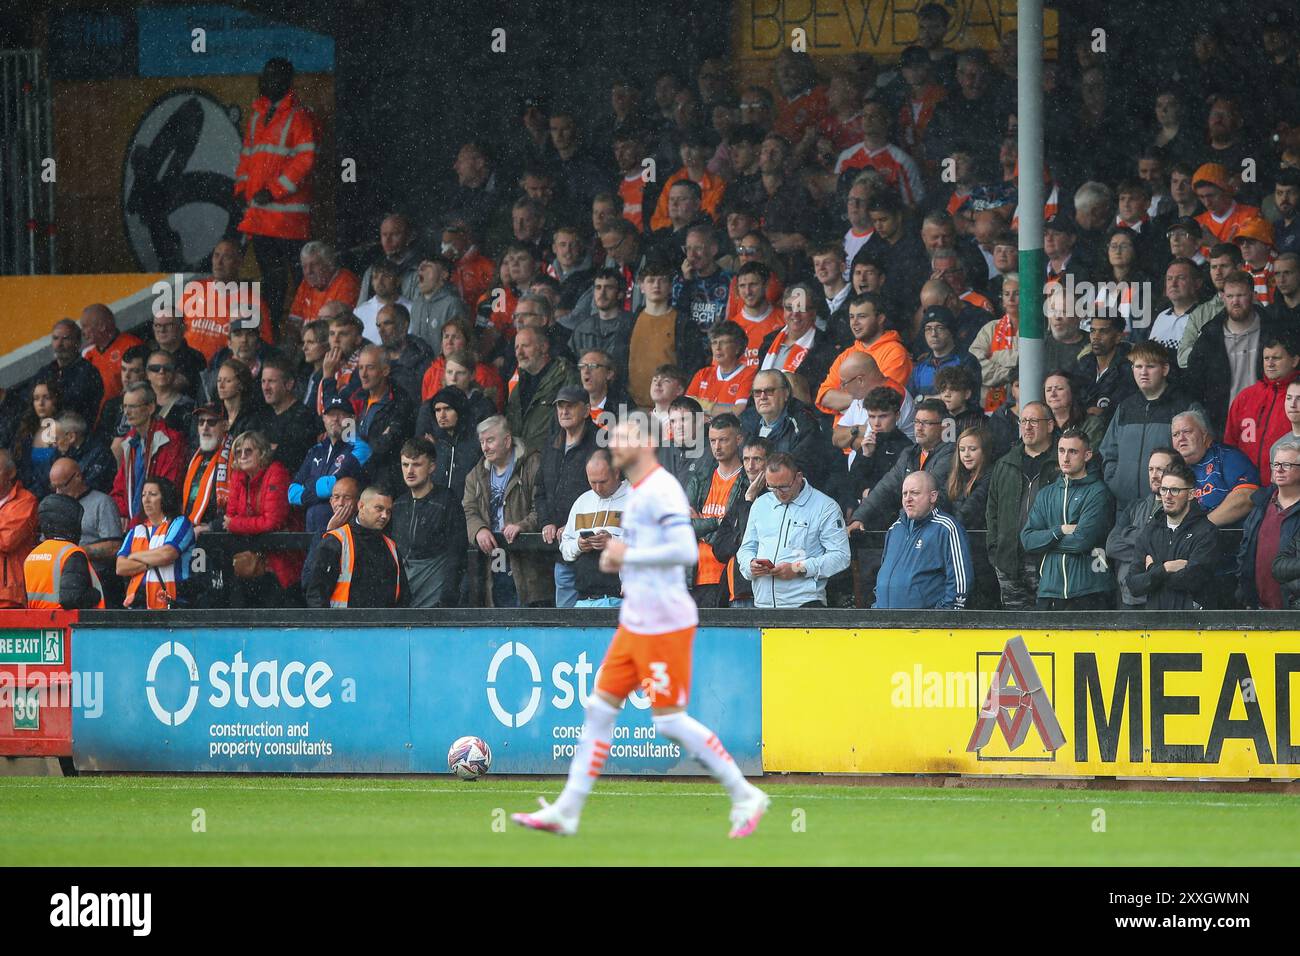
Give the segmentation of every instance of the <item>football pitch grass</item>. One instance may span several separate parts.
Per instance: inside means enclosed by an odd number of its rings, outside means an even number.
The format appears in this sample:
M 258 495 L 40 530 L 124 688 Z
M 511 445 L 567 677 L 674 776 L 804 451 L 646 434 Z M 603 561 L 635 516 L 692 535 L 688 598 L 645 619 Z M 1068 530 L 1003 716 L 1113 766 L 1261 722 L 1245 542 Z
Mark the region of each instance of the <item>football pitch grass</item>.
M 1038 789 L 954 789 L 854 786 L 765 781 L 774 801 L 757 834 L 745 840 L 727 839 L 728 799 L 709 783 L 606 779 L 595 789 L 575 838 L 526 831 L 509 822 L 509 813 L 534 808 L 536 795 L 556 795 L 563 781 L 347 778 L 159 777 L 0 778 L 0 866 L 360 865 L 1000 865 L 1013 847 L 1017 865 L 1295 865 L 1300 862 L 1300 806 L 1295 795 Z

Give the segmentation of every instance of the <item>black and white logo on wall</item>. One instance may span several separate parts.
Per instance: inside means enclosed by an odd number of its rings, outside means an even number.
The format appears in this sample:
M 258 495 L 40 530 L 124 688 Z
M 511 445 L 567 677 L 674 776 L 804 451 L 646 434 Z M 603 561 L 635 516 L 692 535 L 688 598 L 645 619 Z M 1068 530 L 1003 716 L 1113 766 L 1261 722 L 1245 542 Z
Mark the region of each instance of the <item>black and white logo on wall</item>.
M 224 105 L 204 90 L 176 89 L 159 98 L 145 113 L 129 142 L 123 164 L 122 207 L 127 238 L 139 267 L 145 272 L 206 271 L 208 255 L 218 241 L 234 230 L 242 211 L 232 192 L 242 144 L 239 107 Z

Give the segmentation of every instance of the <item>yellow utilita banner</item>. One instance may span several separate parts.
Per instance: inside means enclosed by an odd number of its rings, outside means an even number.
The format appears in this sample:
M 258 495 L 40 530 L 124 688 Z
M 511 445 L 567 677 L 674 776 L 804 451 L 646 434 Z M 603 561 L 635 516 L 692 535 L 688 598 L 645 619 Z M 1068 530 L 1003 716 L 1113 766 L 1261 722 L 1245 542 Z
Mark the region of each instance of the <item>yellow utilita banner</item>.
M 1293 717 L 1292 700 L 1300 700 L 1300 633 L 1288 631 L 915 630 L 764 629 L 762 646 L 764 771 L 773 772 L 900 773 L 1261 779 L 1300 777 L 1300 722 Z M 1026 671 L 1006 649 L 1017 636 L 1033 667 Z M 1064 741 L 1053 751 L 1043 741 L 1055 723 Z M 1035 671 L 1042 690 L 1031 695 Z
M 782 49 L 790 47 L 797 29 L 805 51 L 818 58 L 864 52 L 893 57 L 916 41 L 918 33 L 917 12 L 929 0 L 741 0 L 733 6 L 734 55 L 741 60 L 774 58 Z M 997 47 L 1006 33 L 1016 30 L 1017 0 L 948 0 L 943 4 L 951 14 L 944 44 L 956 50 L 978 47 L 991 51 Z M 1055 10 L 1044 10 L 1044 47 L 1049 56 L 1056 52 L 1059 19 Z

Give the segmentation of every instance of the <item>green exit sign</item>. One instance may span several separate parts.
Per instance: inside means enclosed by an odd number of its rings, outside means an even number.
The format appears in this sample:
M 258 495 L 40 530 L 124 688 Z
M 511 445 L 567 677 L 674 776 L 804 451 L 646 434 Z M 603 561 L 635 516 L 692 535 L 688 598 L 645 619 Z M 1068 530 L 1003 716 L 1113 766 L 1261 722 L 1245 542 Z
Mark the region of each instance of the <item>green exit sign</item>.
M 40 690 L 37 686 L 24 689 L 16 689 L 13 694 L 13 730 L 18 731 L 39 731 L 40 701 Z
M 59 665 L 64 663 L 63 631 L 56 629 L 37 630 L 33 629 L 14 629 L 0 632 L 0 664 L 50 664 Z

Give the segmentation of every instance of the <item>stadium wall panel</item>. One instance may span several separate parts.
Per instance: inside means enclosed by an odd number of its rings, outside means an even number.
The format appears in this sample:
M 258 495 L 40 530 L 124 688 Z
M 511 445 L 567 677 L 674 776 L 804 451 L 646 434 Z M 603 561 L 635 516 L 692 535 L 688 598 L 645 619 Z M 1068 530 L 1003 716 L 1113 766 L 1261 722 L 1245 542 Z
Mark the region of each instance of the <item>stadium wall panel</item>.
M 267 627 L 263 626 L 89 627 L 74 635 L 74 669 L 104 676 L 99 712 L 73 711 L 73 758 L 78 769 L 105 771 L 446 773 L 446 750 L 458 736 L 473 734 L 489 742 L 496 773 L 565 773 L 581 727 L 583 709 L 611 634 L 609 627 L 403 626 L 389 625 Z M 761 773 L 760 631 L 751 627 L 703 627 L 695 641 L 692 712 L 718 732 L 745 773 Z M 619 723 L 606 773 L 690 774 L 704 771 L 673 743 L 655 738 L 646 699 L 635 693 Z
M 1100 776 L 1231 779 L 1300 777 L 1300 734 L 1292 703 L 1300 694 L 1300 633 L 1293 631 L 1062 628 L 1058 627 L 892 628 L 766 628 L 763 633 L 763 735 L 765 771 L 848 773 L 957 773 L 973 775 Z M 1027 704 L 1033 679 L 1027 674 L 994 681 L 1005 646 L 1020 636 L 1043 689 L 1036 720 Z M 1051 735 L 1047 711 L 1054 714 L 1064 740 L 1055 750 L 1044 743 Z M 992 723 L 984 745 L 973 739 L 982 709 Z M 1024 739 L 1013 749 L 1018 717 L 1026 725 Z M 988 694 L 996 683 L 997 701 Z

